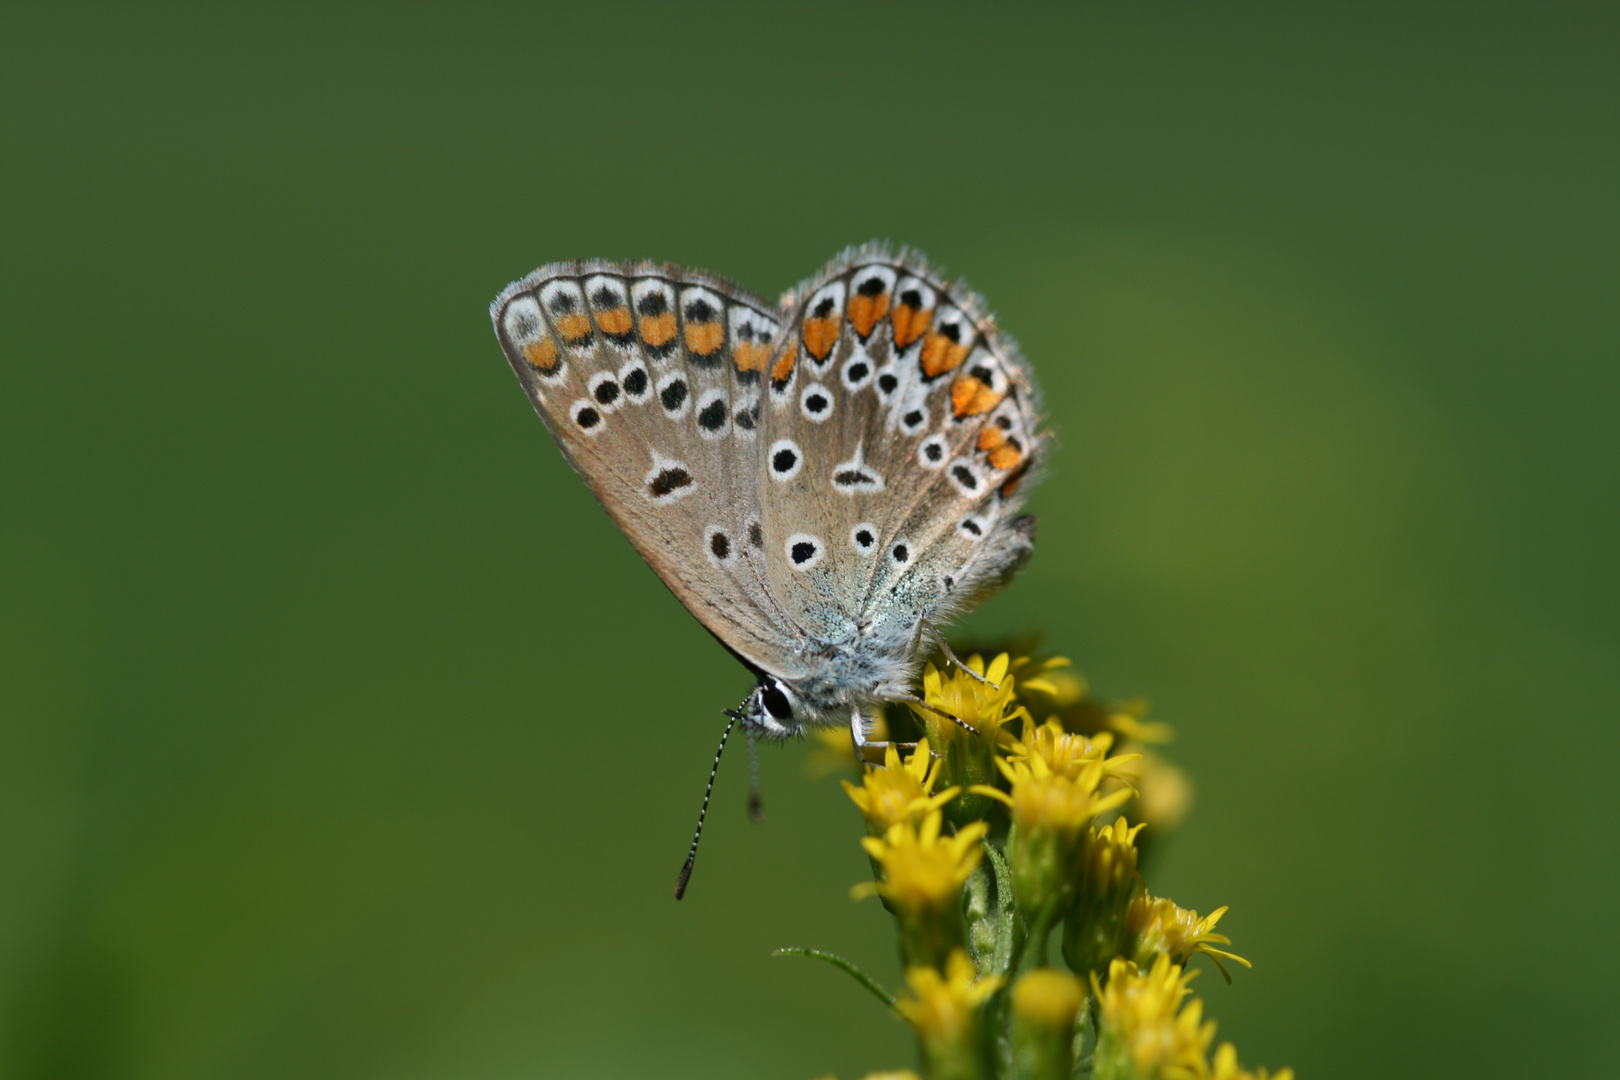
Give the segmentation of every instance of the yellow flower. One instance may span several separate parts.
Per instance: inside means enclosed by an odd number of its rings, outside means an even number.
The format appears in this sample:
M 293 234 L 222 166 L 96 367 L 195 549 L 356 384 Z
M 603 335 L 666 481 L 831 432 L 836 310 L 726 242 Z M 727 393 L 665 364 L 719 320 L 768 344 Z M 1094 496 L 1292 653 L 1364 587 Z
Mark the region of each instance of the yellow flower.
M 1148 702 L 1142 698 L 1114 705 L 1108 711 L 1107 726 L 1125 739 L 1143 743 L 1156 744 L 1168 743 L 1174 739 L 1174 728 L 1165 722 L 1143 722 L 1149 710 Z
M 925 1074 L 932 1080 L 967 1080 L 984 1075 L 984 1042 L 981 1038 L 978 1013 L 981 1006 L 1005 982 L 1001 976 L 975 977 L 975 970 L 964 949 L 953 949 L 939 970 L 934 966 L 909 966 L 905 975 L 913 996 L 898 999 L 894 1008 L 910 1023 L 918 1035 Z
M 902 909 L 913 910 L 940 905 L 951 900 L 979 863 L 982 853 L 978 843 L 989 827 L 984 823 L 975 823 L 948 837 L 941 837 L 942 815 L 936 810 L 926 814 L 919 827 L 903 821 L 892 826 L 883 837 L 866 837 L 861 845 L 883 870 L 884 880 L 880 883 L 862 883 L 852 893 L 857 898 L 878 893 Z
M 1133 783 L 1137 789 L 1136 806 L 1137 814 L 1145 821 L 1153 825 L 1156 836 L 1174 830 L 1183 820 L 1191 805 L 1193 792 L 1191 784 L 1186 775 L 1180 768 L 1152 754 L 1144 754 L 1135 767 Z
M 1042 828 L 1076 834 L 1100 814 L 1116 808 L 1129 799 L 1130 791 L 1121 790 L 1108 795 L 1099 795 L 1098 788 L 1106 773 L 1108 761 L 1097 759 L 1078 767 L 1074 776 L 1054 771 L 1041 756 L 1036 756 L 1014 761 L 997 759 L 996 764 L 1011 786 L 1011 794 L 986 786 L 974 786 L 971 791 L 1003 802 L 1012 809 L 1014 821 L 1022 829 Z
M 1055 709 L 1062 709 L 1074 705 L 1089 696 L 1089 686 L 1083 675 L 1072 669 L 1070 659 L 1063 657 L 1053 657 L 1038 663 L 1027 658 L 1021 658 L 1013 663 L 1013 673 L 1018 679 L 1021 696 L 1032 699 L 1046 714 Z
M 1037 936 L 1044 935 L 1067 907 L 1077 879 L 1076 858 L 1083 829 L 1099 814 L 1115 808 L 1131 797 L 1126 789 L 1107 796 L 1098 794 L 1098 787 L 1105 774 L 1105 761 L 1095 760 L 1081 766 L 1076 777 L 1054 772 L 1041 756 L 1012 762 L 999 758 L 994 762 L 1010 783 L 1011 794 L 987 785 L 974 785 L 969 791 L 1006 803 L 1011 809 L 1015 827 L 1007 844 L 1015 900 L 1028 919 L 1037 921 Z
M 1075 1024 L 1085 999 L 1081 983 L 1075 976 L 1048 968 L 1039 968 L 1021 977 L 1012 988 L 1011 1045 L 1014 1075 L 1029 1080 L 1070 1080 L 1074 1071 Z
M 995 658 L 988 667 L 977 653 L 967 659 L 966 664 L 979 678 L 953 667 L 951 675 L 947 676 L 931 663 L 925 667 L 923 679 L 924 701 L 939 713 L 914 703 L 911 707 L 931 733 L 936 726 L 968 736 L 960 726 L 939 714 L 944 713 L 958 718 L 978 731 L 981 738 L 995 745 L 999 738 L 1000 729 L 1008 720 L 1029 715 L 1022 706 L 1016 704 L 1015 681 L 1010 672 L 1011 660 L 1005 652 Z
M 859 884 L 850 892 L 854 899 L 880 894 L 888 903 L 900 922 L 902 956 L 908 964 L 938 964 L 953 950 L 964 944 L 965 933 L 960 890 L 982 859 L 980 841 L 988 829 L 987 823 L 977 822 L 961 828 L 952 836 L 941 837 L 942 814 L 936 809 L 925 816 L 919 826 L 904 820 L 890 827 L 883 837 L 866 836 L 861 843 L 881 873 L 882 881 Z
M 1090 886 L 1098 890 L 1128 890 L 1134 882 L 1137 862 L 1135 838 L 1145 826 L 1145 822 L 1130 827 L 1123 816 L 1105 827 L 1091 829 L 1086 848 L 1085 877 Z
M 860 809 L 872 832 L 881 835 L 894 825 L 904 821 L 915 823 L 960 793 L 961 787 L 951 787 L 936 795 L 931 794 L 943 764 L 943 760 L 931 760 L 928 739 L 922 739 L 903 767 L 898 749 L 891 745 L 886 749 L 884 766 L 866 768 L 861 788 L 842 780 L 842 787 Z
M 947 958 L 944 975 L 932 967 L 912 967 L 907 969 L 905 977 L 914 997 L 898 999 L 894 1007 L 923 1037 L 955 1037 L 965 1031 L 974 1021 L 978 1007 L 1004 983 L 1004 977 L 995 975 L 978 978 L 965 950 L 955 949 Z
M 814 728 L 811 733 L 812 748 L 806 755 L 805 768 L 812 777 L 818 778 L 834 772 L 859 771 L 865 763 L 857 761 L 852 739 L 847 726 L 828 728 Z M 889 741 L 888 727 L 881 709 L 873 709 L 869 719 L 868 737 L 874 742 Z
M 1106 987 L 1100 984 L 1095 971 L 1090 975 L 1104 1021 L 1096 1057 L 1098 1075 L 1120 1075 L 1116 1062 L 1124 1057 L 1140 1075 L 1195 1079 L 1207 1075 L 1207 1049 L 1214 1037 L 1215 1023 L 1202 1023 L 1202 1003 L 1195 999 L 1183 1009 L 1181 1004 L 1191 992 L 1187 984 L 1194 975 L 1171 963 L 1168 956 L 1160 956 L 1145 974 L 1124 958 L 1111 961 Z
M 1105 732 L 1090 737 L 1065 731 L 1061 724 L 1052 719 L 1038 725 L 1026 717 L 1021 739 L 1008 748 L 1008 758 L 1012 761 L 1024 761 L 1040 757 L 1052 772 L 1076 779 L 1084 767 L 1093 763 L 1102 763 L 1105 776 L 1119 776 L 1127 772 L 1123 767 L 1142 756 L 1138 754 L 1116 755 L 1110 759 L 1106 754 L 1113 744 L 1113 734 Z
M 1292 1068 L 1285 1068 L 1274 1074 L 1263 1068 L 1256 1071 L 1244 1070 L 1239 1066 L 1235 1046 L 1231 1043 L 1224 1043 L 1217 1049 L 1213 1061 L 1213 1071 L 1211 1080 L 1293 1080 L 1294 1074 Z
M 1040 968 L 1021 977 L 1014 985 L 1011 992 L 1015 1013 L 1021 1018 L 1047 1028 L 1069 1030 L 1075 1022 L 1085 996 L 1080 982 L 1074 975 L 1049 968 Z
M 995 761 L 996 751 L 1006 737 L 1002 729 L 1009 721 L 1029 715 L 1017 702 L 1010 658 L 1003 652 L 986 667 L 980 655 L 971 656 L 965 663 L 978 677 L 953 666 L 948 676 L 930 663 L 923 674 L 923 705 L 912 705 L 933 746 L 944 760 L 943 782 L 952 785 L 992 784 L 996 779 Z M 966 795 L 947 807 L 946 814 L 958 826 L 984 817 L 993 809 L 983 798 Z M 970 733 L 950 717 L 958 718 L 972 729 Z
M 1131 938 L 1127 925 L 1127 911 L 1136 880 L 1138 854 L 1134 840 L 1145 824 L 1131 826 L 1122 816 L 1110 825 L 1091 829 L 1081 857 L 1080 883 L 1076 902 L 1066 919 L 1062 943 L 1063 958 L 1074 971 L 1104 970 L 1112 959 L 1127 951 Z
M 1176 963 L 1184 964 L 1195 954 L 1202 953 L 1210 956 L 1225 977 L 1230 980 L 1221 959 L 1229 959 L 1247 968 L 1253 968 L 1248 960 L 1234 953 L 1214 947 L 1232 943 L 1226 935 L 1214 932 L 1216 925 L 1229 909 L 1223 906 L 1201 920 L 1196 910 L 1182 909 L 1171 900 L 1142 893 L 1132 901 L 1127 917 L 1129 931 L 1135 939 L 1134 958 L 1139 965 L 1145 965 L 1159 956 L 1166 956 Z

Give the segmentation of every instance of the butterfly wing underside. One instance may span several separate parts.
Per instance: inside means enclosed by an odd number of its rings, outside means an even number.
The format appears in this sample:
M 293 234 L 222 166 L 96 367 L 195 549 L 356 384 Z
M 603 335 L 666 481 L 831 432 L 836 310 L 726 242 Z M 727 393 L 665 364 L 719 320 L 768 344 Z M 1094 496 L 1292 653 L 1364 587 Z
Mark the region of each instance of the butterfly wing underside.
M 774 306 L 719 278 L 670 266 L 589 262 L 550 264 L 504 290 L 490 308 L 497 332 L 514 372 L 563 453 L 633 545 L 683 603 L 731 650 L 756 668 L 789 675 L 798 667 L 804 636 L 765 586 L 763 523 L 756 508 L 761 396 L 781 326 Z
M 1016 515 L 1023 481 L 1041 451 L 1037 389 L 1013 342 L 1000 332 L 975 293 L 944 281 L 918 257 L 872 245 L 847 252 L 774 306 L 710 274 L 653 264 L 565 263 L 546 266 L 504 290 L 490 309 L 509 363 L 564 454 L 628 538 L 682 602 L 731 650 L 759 670 L 792 679 L 813 669 L 831 648 L 900 653 L 921 618 L 942 621 L 1002 583 L 1031 551 L 1033 520 Z

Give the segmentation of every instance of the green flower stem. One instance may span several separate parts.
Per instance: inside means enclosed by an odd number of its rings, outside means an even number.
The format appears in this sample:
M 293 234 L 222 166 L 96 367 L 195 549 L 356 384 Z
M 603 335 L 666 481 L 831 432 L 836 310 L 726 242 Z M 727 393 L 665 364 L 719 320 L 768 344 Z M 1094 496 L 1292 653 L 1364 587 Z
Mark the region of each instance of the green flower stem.
M 981 975 L 992 971 L 1000 928 L 992 897 L 994 879 L 991 868 L 982 860 L 966 884 L 964 891 L 964 914 L 967 926 L 967 945 L 976 969 Z
M 1093 1071 L 1098 1032 L 1097 1002 L 1094 996 L 1089 995 L 1081 1010 L 1076 1026 L 1073 1044 L 1073 1056 L 1076 1076 L 1090 1077 Z
M 771 956 L 799 956 L 821 960 L 845 972 L 892 1010 L 895 1005 L 895 997 L 882 988 L 879 984 L 850 961 L 839 956 L 825 951 L 801 947 L 787 947 L 774 950 Z
M 1014 1015 L 1011 1024 L 1011 1045 L 1012 1049 L 1011 1076 L 1018 1080 L 1070 1080 L 1074 1071 L 1075 1056 L 1074 1052 L 1075 1040 L 1069 1031 L 1046 1028 Z
M 990 966 L 983 973 L 1005 975 L 1010 972 L 1015 954 L 1022 944 L 1023 922 L 1015 908 L 1011 872 L 1004 855 L 996 846 L 986 843 L 984 849 L 994 875 L 997 907 L 997 939 Z
M 901 960 L 906 968 L 925 966 L 943 970 L 947 959 L 953 950 L 966 945 L 967 929 L 960 895 L 948 898 L 950 902 L 934 907 L 902 912 L 898 915 Z

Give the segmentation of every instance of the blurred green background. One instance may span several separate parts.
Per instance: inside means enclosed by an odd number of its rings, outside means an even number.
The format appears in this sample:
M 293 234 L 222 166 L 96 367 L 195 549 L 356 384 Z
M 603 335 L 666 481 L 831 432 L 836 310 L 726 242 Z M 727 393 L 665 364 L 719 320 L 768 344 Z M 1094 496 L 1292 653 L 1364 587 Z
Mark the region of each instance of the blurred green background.
M 767 956 L 779 944 L 835 948 L 898 982 L 888 917 L 846 894 L 867 873 L 856 814 L 831 779 L 808 779 L 801 746 L 764 753 L 766 822 L 747 823 L 742 758 L 727 762 L 689 899 L 669 898 L 722 718 L 749 682 L 622 541 L 552 446 L 501 358 L 485 310 L 497 289 L 545 260 L 643 256 L 708 267 L 774 296 L 846 244 L 882 236 L 916 245 L 982 289 L 1038 367 L 1062 447 L 1032 505 L 1044 520 L 1036 558 L 1016 584 L 964 626 L 978 635 L 1039 628 L 1109 696 L 1149 695 L 1200 791 L 1192 817 L 1153 869 L 1155 888 L 1201 910 L 1232 904 L 1227 928 L 1255 970 L 1198 985 L 1246 1061 L 1295 1065 L 1305 1078 L 1597 1074 L 1611 1058 L 1615 810 L 1620 319 L 1620 22 L 1612 6 L 914 7 L 822 3 L 812 6 L 7 6 L 0 35 L 0 448 L 0 1074 L 18 1078 L 809 1077 L 911 1063 L 909 1035 L 831 968 Z

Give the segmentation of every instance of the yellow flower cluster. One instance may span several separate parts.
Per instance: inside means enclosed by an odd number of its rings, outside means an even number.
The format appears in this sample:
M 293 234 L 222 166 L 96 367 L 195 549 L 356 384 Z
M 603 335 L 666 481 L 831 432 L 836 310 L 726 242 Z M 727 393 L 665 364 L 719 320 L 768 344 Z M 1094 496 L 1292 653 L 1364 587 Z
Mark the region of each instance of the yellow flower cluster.
M 862 845 L 872 862 L 875 880 L 853 888 L 852 897 L 880 896 L 897 919 L 909 993 L 897 1001 L 852 969 L 916 1031 L 926 1080 L 987 1080 L 992 1077 L 1071 1080 L 1081 1053 L 1095 1080 L 1293 1080 L 1291 1072 L 1245 1071 L 1229 1043 L 1210 1053 L 1216 1029 L 1189 988 L 1188 960 L 1202 952 L 1226 975 L 1225 960 L 1249 967 L 1217 929 L 1226 907 L 1205 916 L 1148 893 L 1139 872 L 1141 834 L 1179 819 L 1191 799 L 1184 776 L 1146 748 L 1169 737 L 1168 727 L 1144 722 L 1144 704 L 1109 705 L 1092 697 L 1083 678 L 1060 659 L 1038 663 L 1001 654 L 987 663 L 977 654 L 949 673 L 927 666 L 920 701 L 911 705 L 927 735 L 907 755 L 900 744 L 886 747 L 882 766 L 865 766 L 858 783 L 842 782 L 867 825 Z M 1050 936 L 1060 924 L 1066 973 L 1046 967 Z M 917 1080 L 911 1073 L 885 1073 L 867 1079 Z M 1021 737 L 1006 729 L 1022 718 Z
M 971 785 L 969 791 L 1002 802 L 1011 809 L 1014 829 L 1007 846 L 1013 874 L 1014 894 L 1021 908 L 1037 919 L 1043 948 L 1045 934 L 1072 900 L 1079 881 L 1077 857 L 1085 829 L 1098 815 L 1113 810 L 1129 799 L 1130 791 L 1123 789 L 1106 796 L 1098 791 L 1109 765 L 1102 757 L 1065 762 L 1065 772 L 1055 772 L 1044 757 L 1037 753 L 1014 762 L 998 757 L 995 762 L 1010 786 L 1010 793 L 988 785 Z
M 1106 1027 L 1098 1051 L 1099 1065 L 1124 1055 L 1139 1075 L 1191 1080 L 1208 1075 L 1206 1054 L 1215 1032 L 1215 1024 L 1202 1022 L 1202 1003 L 1196 998 L 1183 1009 L 1183 1000 L 1191 993 L 1188 984 L 1193 976 L 1162 955 L 1145 974 L 1129 961 L 1117 958 L 1111 962 L 1106 984 L 1100 983 L 1094 971 L 1090 977 Z
M 1111 824 L 1090 829 L 1081 857 L 1080 883 L 1075 905 L 1066 916 L 1062 941 L 1062 955 L 1073 971 L 1079 972 L 1106 971 L 1109 961 L 1125 952 L 1130 939 L 1125 919 L 1137 878 L 1138 852 L 1134 842 L 1145 824 L 1130 825 L 1122 816 Z

